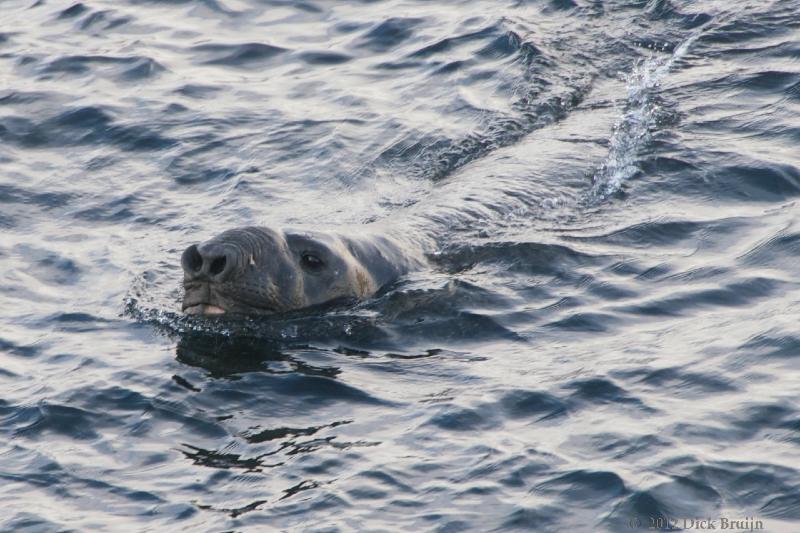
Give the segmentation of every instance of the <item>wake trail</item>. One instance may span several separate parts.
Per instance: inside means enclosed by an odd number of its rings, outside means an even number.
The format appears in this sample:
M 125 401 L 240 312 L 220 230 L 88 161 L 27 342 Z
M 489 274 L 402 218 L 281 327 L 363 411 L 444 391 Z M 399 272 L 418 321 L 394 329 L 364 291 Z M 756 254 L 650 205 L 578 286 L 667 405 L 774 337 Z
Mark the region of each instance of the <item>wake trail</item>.
M 679 44 L 669 56 L 651 56 L 639 61 L 634 67 L 626 86 L 627 93 L 623 114 L 614 125 L 610 141 L 608 155 L 592 177 L 592 187 L 589 194 L 590 202 L 602 201 L 619 192 L 627 182 L 641 172 L 640 159 L 641 152 L 652 143 L 654 134 L 666 116 L 661 97 L 661 83 L 673 68 L 675 64 L 685 56 L 693 44 L 705 31 L 701 28 Z

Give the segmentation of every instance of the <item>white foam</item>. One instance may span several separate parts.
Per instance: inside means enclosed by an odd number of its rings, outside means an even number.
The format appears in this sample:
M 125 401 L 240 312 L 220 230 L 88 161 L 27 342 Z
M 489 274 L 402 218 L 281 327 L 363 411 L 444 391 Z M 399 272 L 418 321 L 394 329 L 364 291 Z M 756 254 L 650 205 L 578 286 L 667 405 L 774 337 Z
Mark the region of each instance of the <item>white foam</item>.
M 608 155 L 593 177 L 592 197 L 599 199 L 607 198 L 620 190 L 623 185 L 640 171 L 639 160 L 640 150 L 652 141 L 652 133 L 656 126 L 661 110 L 655 97 L 658 93 L 661 83 L 677 61 L 683 57 L 700 34 L 699 31 L 686 39 L 668 56 L 651 56 L 637 63 L 632 72 L 626 85 L 627 93 L 623 116 L 614 124 Z

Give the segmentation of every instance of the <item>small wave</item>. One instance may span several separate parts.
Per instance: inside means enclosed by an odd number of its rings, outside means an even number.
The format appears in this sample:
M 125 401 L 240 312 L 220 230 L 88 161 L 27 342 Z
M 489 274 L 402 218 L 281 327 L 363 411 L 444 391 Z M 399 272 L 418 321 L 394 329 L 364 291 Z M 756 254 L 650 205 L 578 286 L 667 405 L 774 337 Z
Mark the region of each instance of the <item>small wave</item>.
M 299 54 L 299 58 L 306 63 L 312 65 L 336 65 L 347 62 L 352 60 L 352 57 L 348 55 L 331 51 L 308 51 Z
M 85 145 L 115 145 L 125 150 L 136 151 L 162 150 L 174 145 L 177 141 L 159 134 L 152 125 L 134 124 L 120 124 L 112 115 L 109 109 L 102 106 L 85 106 L 78 108 L 73 108 L 38 122 L 22 116 L 11 116 L 0 118 L 0 141 L 26 148 L 46 148 Z
M 128 82 L 152 78 L 167 70 L 162 65 L 152 58 L 143 56 L 126 56 L 120 57 L 97 55 L 70 55 L 54 59 L 41 68 L 41 72 L 45 77 L 56 76 L 79 76 L 86 75 L 102 77 L 110 76 L 118 81 Z
M 374 52 L 383 52 L 397 47 L 409 38 L 414 34 L 414 28 L 423 23 L 425 19 L 417 18 L 392 17 L 382 22 L 370 30 L 356 42 L 356 46 L 370 50 Z
M 456 47 L 472 41 L 481 40 L 497 33 L 499 25 L 493 24 L 489 26 L 476 31 L 473 31 L 458 35 L 446 37 L 433 43 L 427 44 L 410 54 L 409 58 L 427 58 L 450 50 Z
M 416 156 L 411 171 L 423 176 L 433 181 L 439 181 L 449 176 L 462 167 L 500 148 L 514 144 L 533 132 L 564 119 L 580 103 L 591 88 L 591 80 L 583 80 L 564 92 L 539 98 L 534 94 L 523 95 L 513 106 L 516 115 L 491 116 L 484 127 L 457 140 L 443 140 L 423 148 Z M 531 93 L 537 92 L 532 88 Z
M 76 3 L 60 12 L 58 16 L 59 19 L 63 19 L 72 18 L 80 15 L 86 12 L 88 9 L 84 4 L 80 3 Z
M 266 62 L 286 51 L 286 49 L 262 43 L 255 42 L 249 43 L 227 45 L 217 44 L 207 44 L 195 46 L 190 50 L 204 56 L 199 62 L 203 64 L 224 66 L 232 68 L 246 68 Z

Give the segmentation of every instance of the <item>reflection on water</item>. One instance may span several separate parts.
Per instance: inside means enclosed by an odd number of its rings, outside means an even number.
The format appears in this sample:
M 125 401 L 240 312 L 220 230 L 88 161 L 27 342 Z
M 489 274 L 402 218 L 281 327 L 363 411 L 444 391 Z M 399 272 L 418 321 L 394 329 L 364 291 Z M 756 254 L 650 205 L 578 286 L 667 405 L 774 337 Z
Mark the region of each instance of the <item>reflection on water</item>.
M 213 377 L 235 379 L 238 374 L 257 371 L 279 374 L 289 374 L 298 373 L 308 376 L 322 376 L 334 379 L 342 370 L 334 366 L 326 367 L 318 367 L 304 362 L 290 353 L 282 353 L 280 344 L 258 337 L 250 338 L 238 336 L 229 337 L 188 333 L 178 339 L 176 350 L 176 359 L 182 363 L 204 369 Z

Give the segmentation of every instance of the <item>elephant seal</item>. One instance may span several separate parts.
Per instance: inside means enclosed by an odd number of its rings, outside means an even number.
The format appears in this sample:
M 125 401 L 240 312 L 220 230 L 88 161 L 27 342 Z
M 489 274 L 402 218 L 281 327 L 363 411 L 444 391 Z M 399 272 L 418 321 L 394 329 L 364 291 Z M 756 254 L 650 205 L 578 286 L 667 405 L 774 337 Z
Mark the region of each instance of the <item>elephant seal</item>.
M 226 313 L 271 314 L 300 309 L 341 299 L 361 299 L 374 295 L 380 288 L 420 265 L 423 259 L 408 254 L 400 243 L 385 236 L 347 237 L 332 233 L 280 230 L 263 227 L 246 227 L 229 230 L 203 243 L 189 246 L 182 254 L 181 262 L 184 273 L 184 296 L 182 306 L 184 313 L 209 315 Z

